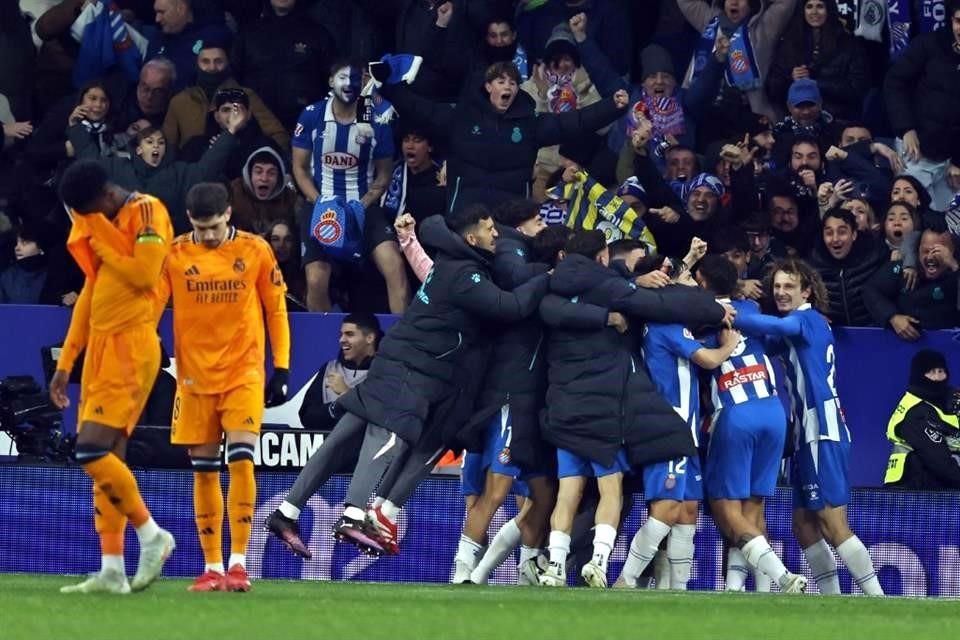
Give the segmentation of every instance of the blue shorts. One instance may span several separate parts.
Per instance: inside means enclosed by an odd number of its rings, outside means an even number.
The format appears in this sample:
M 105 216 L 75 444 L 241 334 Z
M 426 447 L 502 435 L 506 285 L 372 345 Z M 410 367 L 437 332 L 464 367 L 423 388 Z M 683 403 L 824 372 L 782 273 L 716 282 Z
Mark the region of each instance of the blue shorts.
M 509 405 L 504 405 L 497 413 L 493 415 L 487 428 L 487 437 L 484 452 L 484 458 L 492 472 L 517 479 L 521 477 L 521 469 L 513 462 L 510 452 L 512 437 L 512 421 Z
M 558 470 L 557 474 L 558 478 L 573 477 L 602 477 L 616 473 L 625 473 L 631 469 L 627 459 L 625 449 L 620 449 L 614 462 L 609 468 L 579 456 L 567 450 L 558 448 L 557 453 Z
M 703 485 L 699 457 L 683 457 L 678 459 L 650 464 L 643 468 L 643 483 L 645 500 L 648 502 L 660 500 L 689 501 L 701 501 L 703 497 Z
M 485 486 L 486 468 L 483 461 L 483 454 L 467 452 L 464 456 L 461 474 L 461 493 L 463 496 L 476 495 L 481 495 Z
M 778 397 L 769 397 L 723 408 L 711 432 L 704 476 L 704 490 L 709 499 L 745 500 L 752 496 L 769 497 L 774 494 L 786 437 L 786 419 L 782 404 Z
M 794 489 L 792 506 L 818 512 L 828 507 L 845 506 L 849 501 L 850 489 L 848 477 L 848 460 L 850 443 L 827 440 L 820 440 L 810 443 L 802 443 L 794 455 L 791 474 Z
M 512 438 L 512 423 L 509 406 L 505 405 L 492 417 L 488 427 L 487 437 L 483 453 L 469 453 L 465 455 L 462 473 L 462 495 L 481 495 L 485 486 L 487 471 L 514 478 L 512 493 L 524 497 L 529 497 L 529 488 L 521 478 L 521 468 L 512 462 L 509 449 Z

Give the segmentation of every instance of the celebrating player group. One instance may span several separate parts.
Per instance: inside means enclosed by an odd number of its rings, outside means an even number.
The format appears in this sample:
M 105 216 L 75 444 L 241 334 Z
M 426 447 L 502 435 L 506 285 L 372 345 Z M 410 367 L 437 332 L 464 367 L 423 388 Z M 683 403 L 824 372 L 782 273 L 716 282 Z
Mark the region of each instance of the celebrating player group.
M 334 537 L 373 556 L 399 554 L 398 514 L 445 450 L 466 451 L 463 480 L 467 514 L 451 572 L 453 583 L 480 583 L 520 545 L 519 583 L 559 588 L 575 573 L 590 587 L 607 588 L 610 556 L 633 492 L 642 490 L 650 515 L 632 537 L 626 562 L 611 586 L 635 589 L 652 567 L 658 588 L 685 589 L 690 577 L 697 517 L 703 501 L 728 545 L 726 588 L 741 591 L 751 571 L 759 589 L 804 592 L 807 578 L 786 568 L 767 540 L 763 501 L 773 495 L 786 450 L 794 493 L 794 532 L 821 593 L 840 593 L 834 550 L 865 594 L 882 595 L 868 551 L 847 524 L 849 435 L 834 384 L 836 365 L 832 331 L 818 310 L 826 301 L 821 278 L 799 259 L 776 263 L 767 278 L 774 316 L 739 298 L 737 270 L 724 254 L 710 255 L 697 239 L 682 262 L 647 255 L 647 246 L 627 239 L 608 246 L 603 233 L 543 225 L 536 204 L 516 200 L 490 208 L 475 203 L 423 221 L 417 233 L 433 264 L 407 311 L 384 337 L 365 380 L 336 399 L 341 418 L 264 526 L 295 554 L 309 558 L 316 545 L 302 539 L 296 522 L 305 503 L 334 473 L 355 464 L 342 516 L 334 526 Z M 191 591 L 249 591 L 245 560 L 256 501 L 253 455 L 264 407 L 285 402 L 290 346 L 283 277 L 267 242 L 231 227 L 228 191 L 219 184 L 201 183 L 190 189 L 185 208 L 194 231 L 175 238 L 163 203 L 112 184 L 96 162 L 78 161 L 65 172 L 59 190 L 75 222 L 67 245 L 86 276 L 51 386 L 52 400 L 65 408 L 70 371 L 83 352 L 77 460 L 93 481 L 94 519 L 102 550 L 101 571 L 61 591 L 122 593 L 146 589 L 158 576 L 177 543 L 152 517 L 124 460 L 125 447 L 159 371 L 160 343 L 155 330 L 163 307 L 172 300 L 177 379 L 171 440 L 189 450 L 194 470 L 194 516 L 205 563 Z M 141 546 L 135 576 L 128 582 L 123 556 L 124 529 L 130 520 Z M 518 497 L 519 513 L 488 541 L 487 531 L 494 513 L 512 492 Z M 772 361 L 781 358 L 789 401 L 779 397 Z M 224 563 L 221 532 L 226 510 L 232 552 Z M 219 474 L 224 458 L 230 475 L 225 509 Z M 592 551 L 578 561 L 577 549 L 592 533 Z M 272 356 L 272 378 L 265 374 L 267 335 Z

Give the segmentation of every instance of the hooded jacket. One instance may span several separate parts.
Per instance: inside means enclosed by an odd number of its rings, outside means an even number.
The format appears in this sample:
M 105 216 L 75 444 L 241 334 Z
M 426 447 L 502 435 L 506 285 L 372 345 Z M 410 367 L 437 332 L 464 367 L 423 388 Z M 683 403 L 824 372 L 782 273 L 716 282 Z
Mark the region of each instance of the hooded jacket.
M 415 94 L 405 85 L 384 85 L 381 91 L 393 104 L 402 117 L 410 118 L 426 128 L 435 136 L 446 141 L 449 151 L 447 163 L 447 210 L 452 210 L 462 192 L 468 190 L 497 191 L 522 197 L 530 194 L 531 171 L 540 148 L 574 140 L 586 133 L 595 131 L 616 120 L 623 112 L 615 106 L 612 98 L 604 99 L 585 108 L 560 114 L 536 114 L 534 100 L 523 91 L 519 91 L 509 109 L 501 114 L 494 109 L 484 88 L 480 86 L 454 107 L 430 101 Z
M 96 147 L 80 124 L 67 129 L 68 138 L 74 146 L 78 158 L 98 159 L 106 170 L 111 181 L 128 190 L 154 195 L 166 205 L 177 234 L 184 233 L 191 229 L 186 215 L 185 204 L 186 194 L 192 186 L 200 182 L 220 180 L 227 161 L 236 144 L 236 138 L 227 132 L 223 133 L 196 164 L 172 160 L 172 150 L 166 153 L 159 166 L 153 168 L 136 155 L 130 159 L 115 157 L 100 158 Z
M 269 231 L 272 224 L 277 221 L 283 221 L 291 225 L 291 229 L 295 229 L 294 218 L 297 196 L 294 190 L 287 188 L 288 174 L 286 165 L 279 153 L 269 145 L 253 150 L 247 157 L 241 172 L 241 177 L 233 179 L 230 183 L 232 214 L 232 222 L 237 228 L 261 235 Z M 252 160 L 259 153 L 270 153 L 280 168 L 277 184 L 273 191 L 266 200 L 261 200 L 256 197 L 251 180 Z
M 548 327 L 548 386 L 543 420 L 544 438 L 553 445 L 607 466 L 613 463 L 621 447 L 626 447 L 631 464 L 642 465 L 697 453 L 689 427 L 657 391 L 639 358 L 635 338 L 641 321 L 681 323 L 696 326 L 719 323 L 724 314 L 722 307 L 705 291 L 687 287 L 671 287 L 657 290 L 639 289 L 615 270 L 580 255 L 570 255 L 558 264 L 550 281 L 550 291 L 579 304 L 591 304 L 627 315 L 632 327 L 625 335 L 610 327 L 586 330 L 559 324 L 557 317 L 541 314 Z
M 346 410 L 395 433 L 408 442 L 416 443 L 431 412 L 443 402 L 461 393 L 461 389 L 471 387 L 476 390 L 479 378 L 473 369 L 462 369 L 463 360 L 476 357 L 476 348 L 481 344 L 484 325 L 492 321 L 505 323 L 519 321 L 535 312 L 548 286 L 547 275 L 536 276 L 513 291 L 503 291 L 493 281 L 491 275 L 491 257 L 468 245 L 462 237 L 449 229 L 441 216 L 432 216 L 423 222 L 418 234 L 422 243 L 436 252 L 433 267 L 403 316 L 388 332 L 381 343 L 366 380 L 338 401 Z M 473 396 L 468 394 L 469 405 L 466 412 L 472 408 Z
M 810 263 L 820 274 L 828 293 L 829 307 L 828 316 L 833 325 L 861 327 L 872 326 L 874 322 L 863 300 L 863 290 L 869 280 L 888 260 L 888 252 L 874 237 L 867 233 L 859 233 L 848 255 L 842 260 L 834 259 L 821 239 L 812 251 Z

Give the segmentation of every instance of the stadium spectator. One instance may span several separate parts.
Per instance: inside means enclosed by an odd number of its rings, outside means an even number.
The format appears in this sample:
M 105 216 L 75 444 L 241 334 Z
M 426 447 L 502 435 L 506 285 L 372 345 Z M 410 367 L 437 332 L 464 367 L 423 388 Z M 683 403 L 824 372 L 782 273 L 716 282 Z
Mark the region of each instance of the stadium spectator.
M 160 56 L 170 59 L 176 69 L 174 91 L 180 91 L 193 84 L 197 75 L 197 43 L 215 42 L 228 43 L 231 35 L 224 22 L 223 12 L 202 11 L 204 2 L 194 8 L 195 0 L 155 0 L 154 4 L 156 28 L 145 30 L 144 35 L 149 39 L 145 61 Z
M 450 151 L 447 166 L 447 207 L 450 212 L 461 198 L 468 204 L 471 198 L 481 197 L 485 201 L 497 196 L 501 198 L 529 196 L 531 168 L 541 147 L 576 139 L 584 133 L 595 131 L 616 119 L 627 105 L 627 93 L 621 90 L 614 96 L 585 108 L 558 114 L 537 114 L 532 97 L 519 91 L 520 74 L 512 63 L 496 63 L 487 69 L 483 86 L 475 87 L 454 109 L 419 97 L 402 84 L 384 84 L 381 91 L 396 107 L 401 116 L 412 120 L 419 126 L 425 127 L 438 139 L 445 140 Z
M 287 287 L 287 305 L 289 311 L 307 311 L 304 300 L 305 288 L 305 280 L 298 249 L 299 245 L 295 226 L 283 221 L 276 221 L 269 228 L 266 235 L 282 273 Z
M 897 138 L 897 149 L 904 157 L 907 173 L 915 177 L 931 193 L 933 209 L 945 210 L 953 195 L 947 181 L 947 170 L 960 142 L 960 114 L 955 107 L 960 97 L 960 76 L 957 71 L 960 60 L 960 0 L 948 0 L 946 4 L 947 28 L 917 36 L 888 70 L 884 85 L 884 92 L 887 114 Z
M 888 424 L 886 434 L 892 448 L 884 479 L 884 485 L 911 490 L 960 490 L 960 466 L 951 454 L 949 441 L 960 436 L 960 423 L 956 414 L 957 390 L 950 386 L 948 365 L 943 353 L 928 349 L 920 349 L 913 357 L 910 365 L 908 387 L 893 413 Z
M 28 121 L 33 117 L 33 105 L 34 79 L 33 72 L 36 54 L 31 36 L 30 23 L 21 11 L 18 2 L 9 0 L 0 3 L 0 94 L 5 95 L 9 103 L 10 110 L 19 120 Z
M 573 34 L 566 24 L 558 24 L 552 33 L 545 50 L 544 63 L 534 65 L 529 78 L 521 84 L 521 89 L 533 98 L 536 113 L 561 113 L 588 106 L 599 101 L 601 97 L 584 68 L 580 65 L 580 55 Z M 547 179 L 561 166 L 560 145 L 555 145 L 539 149 L 534 166 L 534 180 L 531 197 L 541 203 L 544 199 Z M 585 161 L 590 161 L 589 149 L 596 149 L 596 136 L 588 132 L 579 140 L 566 144 L 568 148 L 577 146 L 586 147 L 583 151 L 576 149 L 578 157 Z
M 890 263 L 875 274 L 863 289 L 863 299 L 874 322 L 881 327 L 889 326 L 904 340 L 913 341 L 919 339 L 921 330 L 944 329 L 960 326 L 960 313 L 957 302 L 958 272 L 960 268 L 956 257 L 955 240 L 942 223 L 939 227 L 926 229 L 921 235 L 917 284 L 913 290 L 907 290 L 902 285 L 902 264 L 898 262 Z
M 75 98 L 71 96 L 62 100 L 48 112 L 28 142 L 26 152 L 39 178 L 43 180 L 54 174 L 59 173 L 71 159 L 77 156 L 77 143 L 71 142 L 66 132 L 71 128 L 77 127 L 75 136 L 83 139 L 82 147 L 102 157 L 116 156 L 119 150 L 124 150 L 128 139 L 124 132 L 115 130 L 110 109 L 112 102 L 106 84 L 100 81 L 92 81 L 80 89 Z
M 244 166 L 251 153 L 263 147 L 273 148 L 278 152 L 282 151 L 275 141 L 264 134 L 260 126 L 252 115 L 249 96 L 242 89 L 230 87 L 222 87 L 214 94 L 211 104 L 211 109 L 206 115 L 204 132 L 183 143 L 176 157 L 187 162 L 197 162 L 227 128 L 227 118 L 230 112 L 235 110 L 241 112 L 243 125 L 236 133 L 236 147 L 228 159 L 224 173 L 225 180 L 229 181 L 242 176 Z
M 609 148 L 618 154 L 635 128 L 639 127 L 640 113 L 652 123 L 652 130 L 649 142 L 652 152 L 661 146 L 694 145 L 696 126 L 703 117 L 712 99 L 719 92 L 729 48 L 729 41 L 721 36 L 712 54 L 704 64 L 704 68 L 687 90 L 678 86 L 676 69 L 668 51 L 657 44 L 648 45 L 640 53 L 638 75 L 641 81 L 638 85 L 628 86 L 614 70 L 614 65 L 603 53 L 600 45 L 588 37 L 589 25 L 585 14 L 579 14 L 569 21 L 583 58 L 583 64 L 602 96 L 610 96 L 619 89 L 626 89 L 630 94 L 630 104 L 634 106 L 611 130 L 607 140 Z
M 351 313 L 344 317 L 340 327 L 338 355 L 317 372 L 304 397 L 298 414 L 305 428 L 323 431 L 331 431 L 345 411 L 337 405 L 336 400 L 348 391 L 361 383 L 366 377 L 383 333 L 375 315 L 368 313 Z
M 869 326 L 874 323 L 863 301 L 863 289 L 874 273 L 888 262 L 888 254 L 879 239 L 869 233 L 858 232 L 856 220 L 853 214 L 842 209 L 835 208 L 828 211 L 821 222 L 821 241 L 814 246 L 809 262 L 819 273 L 827 290 L 828 300 L 828 317 L 833 324 L 845 326 Z
M 871 203 L 866 199 L 862 197 L 854 197 L 843 202 L 840 206 L 853 214 L 856 220 L 858 232 L 878 232 L 881 228 L 880 222 L 878 223 L 875 211 Z
M 236 89 L 246 94 L 253 117 L 263 134 L 271 138 L 280 149 L 289 149 L 290 135 L 256 93 L 249 88 L 241 87 L 233 77 L 228 55 L 229 50 L 225 42 L 209 39 L 204 41 L 195 58 L 196 70 L 196 82 L 172 97 L 163 125 L 163 130 L 169 144 L 182 149 L 193 137 L 204 135 L 207 115 L 215 106 L 215 96 L 221 90 Z
M 290 184 L 290 177 L 287 171 L 286 164 L 278 152 L 269 145 L 255 149 L 247 155 L 240 176 L 230 181 L 232 215 L 231 223 L 239 229 L 262 235 L 266 234 L 275 222 L 280 221 L 294 227 L 294 219 L 297 200 L 297 194 Z
M 134 133 L 147 124 L 157 127 L 162 126 L 171 99 L 176 78 L 176 70 L 172 62 L 164 58 L 155 58 L 146 62 L 141 69 L 138 81 L 135 86 L 124 85 L 116 108 L 117 119 L 121 126 L 129 132 L 130 127 L 136 125 Z
M 380 203 L 387 217 L 395 218 L 402 213 L 407 212 L 411 213 L 417 222 L 422 222 L 426 217 L 443 213 L 445 204 L 446 189 L 444 164 L 438 161 L 432 139 L 424 128 L 401 123 L 400 149 L 401 157 L 394 167 L 390 181 Z
M 0 304 L 40 304 L 47 277 L 48 260 L 39 242 L 39 235 L 27 227 L 22 227 L 17 230 L 16 237 L 15 256 L 16 262 L 0 273 Z
M 791 83 L 787 97 L 788 116 L 774 125 L 773 133 L 776 140 L 773 155 L 782 164 L 789 162 L 793 146 L 798 140 L 813 141 L 822 154 L 840 139 L 841 129 L 831 114 L 822 109 L 822 97 L 817 83 L 809 78 L 802 78 Z
M 220 179 L 228 158 L 236 144 L 233 133 L 241 127 L 243 115 L 239 112 L 230 112 L 228 129 L 206 153 L 199 162 L 189 163 L 173 160 L 172 153 L 168 155 L 164 133 L 152 127 L 143 128 L 135 136 L 134 156 L 130 158 L 109 157 L 100 159 L 112 181 L 127 189 L 152 194 L 167 205 L 176 233 L 183 233 L 190 229 L 184 205 L 186 193 L 195 184 L 205 181 L 215 181 Z M 96 147 L 89 141 L 80 125 L 74 125 L 68 131 L 68 136 L 76 149 L 77 158 L 98 158 Z
M 838 16 L 835 0 L 802 0 L 778 43 L 766 81 L 767 93 L 773 105 L 785 104 L 790 85 L 795 80 L 810 79 L 815 81 L 823 97 L 823 108 L 835 118 L 846 120 L 860 118 L 864 98 L 870 86 L 870 70 L 866 54 L 860 42 L 846 32 Z
M 231 58 L 237 80 L 254 91 L 277 117 L 287 131 L 292 131 L 302 110 L 320 98 L 323 93 L 321 84 L 317 82 L 332 61 L 334 39 L 325 28 L 312 20 L 304 7 L 306 0 L 269 0 L 258 19 L 243 26 L 235 40 Z
M 768 100 L 763 85 L 774 57 L 775 46 L 796 5 L 797 0 L 729 0 L 709 2 L 705 0 L 677 0 L 678 6 L 691 26 L 701 35 L 683 85 L 688 87 L 706 66 L 719 34 L 729 39 L 738 34 L 742 42 L 727 58 L 727 73 L 718 97 L 706 117 L 701 143 L 730 138 L 738 134 L 745 115 L 751 113 L 763 115 L 776 122 L 776 111 Z
M 293 138 L 293 173 L 295 182 L 306 201 L 301 220 L 301 232 L 304 245 L 303 258 L 307 281 L 307 304 L 310 311 L 329 311 L 332 306 L 330 291 L 334 262 L 329 255 L 329 250 L 314 234 L 314 207 L 337 197 L 349 206 L 360 206 L 365 210 L 363 257 L 370 257 L 386 281 L 391 311 L 398 313 L 405 310 L 409 297 L 402 257 L 393 237 L 393 229 L 384 218 L 384 210 L 375 205 L 384 193 L 390 180 L 394 143 L 392 129 L 388 124 L 359 122 L 358 102 L 361 86 L 361 68 L 344 60 L 337 60 L 331 65 L 329 78 L 330 96 L 307 107 L 300 116 Z
M 526 50 L 519 44 L 514 18 L 507 15 L 494 15 L 487 20 L 477 48 L 467 51 L 472 51 L 472 56 L 468 53 L 467 64 L 459 100 L 469 98 L 475 91 L 476 87 L 484 82 L 486 71 L 491 65 L 501 63 L 512 63 L 516 66 L 519 77 L 518 84 L 529 77 L 532 63 L 540 58 L 530 58 Z
M 520 12 L 517 19 L 518 36 L 532 61 L 546 59 L 547 44 L 556 25 L 566 22 L 577 15 L 584 15 L 589 37 L 599 46 L 604 55 L 614 66 L 614 72 L 620 76 L 629 75 L 634 58 L 634 38 L 632 24 L 625 3 L 607 0 L 601 2 L 581 0 L 549 0 L 534 8 L 528 8 Z

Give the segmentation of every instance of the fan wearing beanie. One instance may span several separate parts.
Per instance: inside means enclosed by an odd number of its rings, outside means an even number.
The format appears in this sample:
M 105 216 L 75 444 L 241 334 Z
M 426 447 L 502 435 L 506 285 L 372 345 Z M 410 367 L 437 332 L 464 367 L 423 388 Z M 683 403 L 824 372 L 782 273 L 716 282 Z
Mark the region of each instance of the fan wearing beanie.
M 899 402 L 888 424 L 886 435 L 892 446 L 884 481 L 886 486 L 917 490 L 960 489 L 960 465 L 951 453 L 960 441 L 960 424 L 957 413 L 957 390 L 949 386 L 949 369 L 944 355 L 938 351 L 923 349 L 917 352 L 911 361 L 908 389 Z

